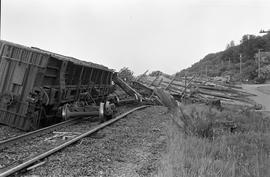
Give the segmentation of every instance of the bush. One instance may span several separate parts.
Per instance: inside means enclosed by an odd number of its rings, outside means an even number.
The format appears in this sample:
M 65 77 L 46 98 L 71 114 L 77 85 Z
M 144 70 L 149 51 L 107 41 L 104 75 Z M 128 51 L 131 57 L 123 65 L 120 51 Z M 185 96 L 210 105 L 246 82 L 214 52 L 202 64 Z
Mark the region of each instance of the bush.
M 270 141 L 270 121 L 269 117 L 265 117 L 260 113 L 241 108 L 234 109 L 221 112 L 199 105 L 183 106 L 184 113 L 194 123 L 193 128 L 194 135 L 190 136 L 183 135 L 173 121 L 168 127 L 169 147 L 169 154 L 163 158 L 167 167 L 162 169 L 163 170 L 171 171 L 168 176 L 177 176 L 192 177 L 196 176 L 209 177 L 251 177 L 256 176 L 260 177 L 269 176 L 270 172 Z M 236 128 L 234 132 L 228 131 L 219 132 L 219 134 L 212 131 L 213 135 L 212 138 L 203 135 L 203 131 L 210 128 L 210 129 L 215 130 L 214 122 L 219 122 L 221 121 L 227 121 L 234 122 Z

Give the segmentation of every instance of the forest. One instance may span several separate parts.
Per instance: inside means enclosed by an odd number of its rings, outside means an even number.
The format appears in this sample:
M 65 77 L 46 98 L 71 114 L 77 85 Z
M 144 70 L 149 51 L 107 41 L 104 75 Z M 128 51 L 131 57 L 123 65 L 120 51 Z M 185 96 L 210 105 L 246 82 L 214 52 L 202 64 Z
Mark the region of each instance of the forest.
M 216 53 L 212 53 L 207 55 L 202 59 L 199 62 L 195 63 L 190 67 L 181 71 L 176 73 L 177 76 L 183 76 L 186 74 L 190 75 L 197 74 L 206 75 L 212 77 L 219 76 L 223 76 L 230 75 L 232 80 L 239 81 L 253 81 L 263 83 L 266 79 L 270 79 L 270 34 L 269 32 L 266 34 L 261 36 L 251 35 L 244 35 L 240 41 L 240 45 L 235 45 L 233 40 L 227 45 L 225 50 Z M 258 62 L 258 58 L 260 58 L 260 64 Z M 241 70 L 240 67 L 240 59 L 241 61 Z M 260 70 L 258 69 L 260 65 Z

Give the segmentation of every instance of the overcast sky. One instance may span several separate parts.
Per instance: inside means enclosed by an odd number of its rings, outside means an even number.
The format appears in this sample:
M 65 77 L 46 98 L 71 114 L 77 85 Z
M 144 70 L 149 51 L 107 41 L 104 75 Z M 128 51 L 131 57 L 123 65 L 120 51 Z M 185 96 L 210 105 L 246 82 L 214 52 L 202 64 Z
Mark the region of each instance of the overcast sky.
M 270 30 L 270 1 L 264 0 L 170 0 L 22 0 L 2 0 L 2 39 L 29 46 L 33 46 L 81 59 L 105 65 L 112 69 L 118 70 L 123 67 L 128 67 L 137 74 L 143 73 L 147 68 L 151 71 L 158 70 L 171 74 L 188 67 L 203 58 L 206 54 L 220 51 L 225 49 L 227 43 L 233 40 L 238 44 L 243 34 L 254 34 L 259 35 L 259 29 Z

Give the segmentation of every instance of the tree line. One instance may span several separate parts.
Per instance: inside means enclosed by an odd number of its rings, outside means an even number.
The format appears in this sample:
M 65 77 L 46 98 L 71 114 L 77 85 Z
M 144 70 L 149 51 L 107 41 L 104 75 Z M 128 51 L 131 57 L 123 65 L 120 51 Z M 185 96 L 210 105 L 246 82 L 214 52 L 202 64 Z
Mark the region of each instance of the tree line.
M 269 65 L 270 63 L 270 57 L 265 60 L 265 61 L 261 63 L 261 74 L 259 79 L 258 74 L 258 59 L 255 57 L 259 50 L 263 52 L 270 52 L 270 33 L 262 36 L 250 35 L 244 35 L 240 41 L 240 45 L 235 45 L 234 40 L 228 43 L 225 50 L 223 51 L 206 55 L 203 59 L 196 63 L 192 65 L 192 66 L 177 73 L 177 75 L 182 76 L 186 73 L 206 74 L 206 72 L 208 76 L 215 76 L 232 75 L 235 80 L 259 80 L 263 81 L 266 79 L 270 79 Z M 240 54 L 241 56 L 242 72 L 240 75 Z

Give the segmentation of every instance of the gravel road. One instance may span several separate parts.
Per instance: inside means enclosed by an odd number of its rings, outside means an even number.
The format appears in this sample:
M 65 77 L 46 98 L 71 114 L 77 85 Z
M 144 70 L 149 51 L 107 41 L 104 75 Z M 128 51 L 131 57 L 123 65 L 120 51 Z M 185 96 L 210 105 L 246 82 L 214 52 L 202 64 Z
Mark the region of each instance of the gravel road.
M 243 84 L 242 86 L 245 91 L 258 95 L 256 96 L 249 97 L 252 99 L 256 102 L 262 105 L 264 110 L 266 111 L 270 111 L 270 84 L 255 84 L 257 85 L 251 84 Z

